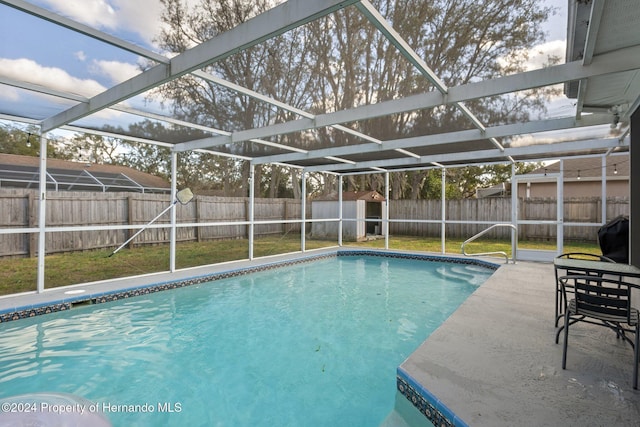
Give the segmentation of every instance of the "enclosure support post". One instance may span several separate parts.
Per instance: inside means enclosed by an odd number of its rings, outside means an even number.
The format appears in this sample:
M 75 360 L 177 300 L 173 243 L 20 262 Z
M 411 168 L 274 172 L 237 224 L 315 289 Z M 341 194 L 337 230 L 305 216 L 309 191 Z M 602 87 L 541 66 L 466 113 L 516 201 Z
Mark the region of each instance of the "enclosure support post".
M 564 250 L 564 162 L 562 159 L 560 162 L 560 176 L 557 182 L 557 227 L 557 255 L 563 254 Z
M 343 228 L 343 215 L 342 196 L 342 192 L 343 182 L 342 175 L 338 175 L 338 190 L 337 188 L 338 195 L 338 216 L 339 220 L 338 225 L 338 245 L 341 247 L 343 244 L 342 238 Z
M 389 204 L 389 189 L 390 177 L 389 172 L 385 172 L 385 212 L 384 216 L 385 218 L 383 223 L 385 224 L 385 249 L 389 249 L 389 234 L 390 230 L 389 213 L 390 209 Z
M 511 230 L 511 244 L 512 258 L 514 263 L 517 262 L 516 256 L 517 252 L 518 238 L 518 214 L 519 216 L 518 207 L 519 207 L 517 193 L 518 195 L 518 182 L 515 177 L 516 177 L 516 167 L 514 162 L 511 165 L 511 223 L 516 228 Z
M 301 226 L 301 251 L 305 252 L 306 243 L 305 239 L 306 229 L 306 170 L 302 172 L 301 189 L 301 215 L 302 219 Z
M 601 171 L 602 169 L 601 202 L 601 224 L 605 224 L 607 221 L 607 156 L 602 156 L 602 166 Z
M 47 140 L 45 135 L 41 135 L 40 142 L 40 160 L 39 183 L 39 190 L 38 235 L 38 253 L 37 276 L 37 293 L 44 292 L 45 266 L 46 236 L 45 232 L 46 224 L 46 183 L 47 177 L 46 173 L 47 161 Z
M 441 253 L 444 254 L 446 253 L 446 181 L 446 168 L 443 167 L 441 171 Z
M 250 163 L 249 190 L 249 203 L 248 207 L 249 211 L 249 244 L 249 259 L 252 260 L 254 259 L 254 225 L 255 215 L 254 211 L 255 197 L 255 185 L 254 181 L 255 175 L 255 165 L 252 163 Z
M 629 224 L 630 228 L 629 233 L 629 258 L 630 264 L 640 268 L 640 247 L 636 247 L 636 244 L 640 245 L 640 227 L 640 108 L 638 108 L 630 115 L 630 163 L 629 202 L 630 200 L 629 213 L 630 220 Z
M 176 256 L 176 205 L 174 202 L 171 212 L 170 244 L 170 272 L 174 272 L 176 268 L 175 262 Z M 177 196 L 177 153 L 173 150 L 171 153 L 171 201 L 176 200 Z

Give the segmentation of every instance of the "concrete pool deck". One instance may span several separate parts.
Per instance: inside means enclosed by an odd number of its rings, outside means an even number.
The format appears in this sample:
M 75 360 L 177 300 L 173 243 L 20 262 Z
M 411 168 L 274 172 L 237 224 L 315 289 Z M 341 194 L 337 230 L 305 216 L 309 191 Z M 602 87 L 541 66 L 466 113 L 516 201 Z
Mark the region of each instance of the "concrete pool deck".
M 402 369 L 468 425 L 493 427 L 502 426 L 640 426 L 640 391 L 632 389 L 633 350 L 630 345 L 616 338 L 612 331 L 595 325 L 577 324 L 570 329 L 566 371 L 561 368 L 563 338 L 555 345 L 554 308 L 555 275 L 553 265 L 548 263 L 520 262 L 502 266 L 401 365 Z
M 640 426 L 640 392 L 631 388 L 633 353 L 629 344 L 618 341 L 610 330 L 592 325 L 574 325 L 571 330 L 566 371 L 561 368 L 562 345 L 554 342 L 556 328 L 553 323 L 555 282 L 553 265 L 549 263 L 520 262 L 502 266 L 399 367 L 461 420 L 471 426 L 553 426 L 564 425 L 587 426 Z M 0 313 L 19 307 L 35 306 L 49 302 L 172 281 L 336 252 L 336 247 L 299 254 L 290 254 L 250 261 L 242 261 L 165 273 L 79 285 L 32 294 L 0 297 Z M 485 259 L 499 264 L 499 259 Z M 65 293 L 80 290 L 84 293 Z

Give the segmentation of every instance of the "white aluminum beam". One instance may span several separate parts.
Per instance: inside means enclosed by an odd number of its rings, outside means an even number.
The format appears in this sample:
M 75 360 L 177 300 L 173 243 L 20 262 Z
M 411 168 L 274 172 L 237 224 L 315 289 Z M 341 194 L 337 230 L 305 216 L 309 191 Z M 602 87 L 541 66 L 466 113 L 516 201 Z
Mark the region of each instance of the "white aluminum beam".
M 39 125 L 40 121 L 38 120 L 24 117 L 20 117 L 7 114 L 0 113 L 0 120 L 5 120 L 20 123 L 35 125 Z
M 46 216 L 47 172 L 47 148 L 48 142 L 45 133 L 41 132 L 40 142 L 39 181 L 38 223 L 38 229 L 37 278 L 36 282 L 37 293 L 42 293 L 45 288 L 45 267 L 46 245 Z
M 63 92 L 58 90 L 43 86 L 27 82 L 20 81 L 6 77 L 0 75 L 0 84 L 1 84 L 27 90 L 37 93 L 53 96 L 58 98 L 70 100 L 78 102 L 88 102 L 88 98 L 80 95 Z
M 311 151 L 307 154 L 287 154 L 275 156 L 267 156 L 256 159 L 255 163 L 288 162 L 293 162 L 329 156 L 343 156 L 397 149 L 408 149 L 436 145 L 472 141 L 489 137 L 495 138 L 534 133 L 606 124 L 610 124 L 610 117 L 606 115 L 590 115 L 577 120 L 573 117 L 504 125 L 486 128 L 485 132 L 475 129 L 439 134 L 405 138 L 387 141 L 382 145 L 365 143 L 357 145 L 319 149 Z
M 125 106 L 121 104 L 116 104 L 107 109 L 165 122 L 221 135 L 230 135 L 230 132 L 206 126 L 193 123 L 171 117 L 144 111 Z M 81 102 L 89 102 L 88 98 L 78 95 L 68 93 L 25 82 L 20 82 L 15 80 L 0 76 L 0 84 L 4 84 L 65 99 Z M 307 150 L 259 139 L 252 139 L 251 142 L 274 147 L 288 151 L 303 153 L 307 153 Z M 159 141 L 138 141 L 152 144 L 173 147 L 174 143 L 166 143 Z M 125 139 L 134 140 L 136 138 L 123 135 L 117 135 L 112 133 L 108 136 Z M 382 142 L 363 135 L 363 139 L 371 140 L 378 143 Z M 357 131 L 351 131 L 356 135 Z
M 446 96 L 436 91 L 419 94 L 395 100 L 386 101 L 371 105 L 365 105 L 351 109 L 318 115 L 314 119 L 304 118 L 284 123 L 236 132 L 229 136 L 222 136 L 176 144 L 176 151 L 186 151 L 196 148 L 203 148 L 290 133 L 343 123 L 352 122 L 400 113 L 413 111 L 475 99 L 557 84 L 580 79 L 636 69 L 640 68 L 640 46 L 636 46 L 596 56 L 588 67 L 583 66 L 582 61 L 576 61 L 498 78 L 449 88 Z M 476 138 L 485 139 L 489 135 Z
M 86 128 L 69 125 L 61 126 L 60 129 L 92 134 L 113 138 L 121 139 L 153 145 L 173 148 L 174 144 L 132 136 Z M 250 161 L 251 157 L 235 154 L 226 153 L 217 151 L 202 149 L 197 149 L 193 151 L 219 156 Z M 250 141 L 255 142 L 260 144 L 274 147 L 297 153 L 307 153 L 307 150 L 299 149 L 281 144 L 275 143 L 269 141 L 255 140 Z M 215 131 L 222 133 L 226 131 L 216 130 Z M 143 116 L 148 116 L 145 114 L 140 114 Z M 171 118 L 169 122 L 174 122 Z
M 583 79 L 579 81 L 578 86 L 576 105 L 576 113 L 575 115 L 576 119 L 581 119 L 584 106 L 584 97 L 587 89 L 588 83 L 588 79 Z
M 551 158 L 556 157 L 560 154 L 565 155 L 572 152 L 579 153 L 586 150 L 622 147 L 628 147 L 629 143 L 628 139 L 622 142 L 615 138 L 597 139 L 582 141 L 575 141 L 547 144 L 540 144 L 521 147 L 507 148 L 503 151 L 497 149 L 480 150 L 469 152 L 449 153 L 425 156 L 420 160 L 404 158 L 359 162 L 354 165 L 325 165 L 305 168 L 306 172 L 329 171 L 339 172 L 365 168 L 387 168 L 403 166 L 408 167 L 431 162 L 448 163 L 458 163 L 462 165 L 469 162 L 470 157 L 479 162 L 485 159 L 494 159 L 507 155 L 516 158 L 520 156 L 535 156 L 541 158 Z
M 234 54 L 266 40 L 352 4 L 358 0 L 327 0 L 310 2 L 303 0 L 290 0 L 285 3 L 275 7 L 213 38 L 194 47 L 171 59 L 169 64 L 159 64 L 142 73 L 91 98 L 88 103 L 82 103 L 46 119 L 42 123 L 43 132 L 62 126 L 146 91 Z
M 600 28 L 600 24 L 604 8 L 605 0 L 592 0 L 591 12 L 588 25 L 582 61 L 585 66 L 590 64 L 592 60 L 598 33 Z
M 604 0 L 593 0 L 585 44 L 582 59 L 583 65 L 587 66 L 591 64 L 598 32 L 604 7 Z M 588 80 L 583 78 L 578 84 L 578 88 L 576 108 L 576 118 L 580 118 L 582 114 L 584 103 L 584 98 L 587 92 Z
M 169 263 L 169 271 L 173 273 L 176 271 L 176 255 L 177 231 L 176 227 L 177 223 L 177 212 L 176 208 L 177 204 L 173 201 L 177 201 L 177 176 L 178 158 L 177 153 L 172 152 L 170 157 L 171 173 L 171 198 L 172 206 L 170 214 L 170 221 L 171 225 L 170 232 L 170 240 Z
M 78 126 L 66 125 L 59 128 L 60 129 L 75 132 L 90 134 L 113 138 L 120 139 L 147 144 L 161 146 L 170 148 L 174 145 L 171 143 L 161 142 L 154 140 L 109 132 L 88 128 L 80 127 Z M 194 152 L 198 152 L 210 154 L 218 156 L 250 161 L 252 158 L 250 157 L 202 149 L 198 149 Z M 20 120 L 12 120 L 16 122 Z

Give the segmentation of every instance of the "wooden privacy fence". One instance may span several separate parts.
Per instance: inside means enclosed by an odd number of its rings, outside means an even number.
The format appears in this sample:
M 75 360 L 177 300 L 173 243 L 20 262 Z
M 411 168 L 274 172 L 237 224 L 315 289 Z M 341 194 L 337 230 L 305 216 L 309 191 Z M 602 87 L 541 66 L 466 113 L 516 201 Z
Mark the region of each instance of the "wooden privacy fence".
M 485 222 L 489 223 L 510 222 L 512 209 L 510 198 L 485 198 L 479 199 L 446 200 L 446 221 L 451 221 L 446 226 L 446 237 L 467 239 L 489 227 L 489 224 L 473 224 L 473 222 Z M 593 226 L 576 226 L 564 225 L 564 240 L 596 242 L 602 215 L 602 207 L 601 198 L 564 199 L 564 223 L 594 223 Z M 416 220 L 439 220 L 441 216 L 442 202 L 438 200 L 392 200 L 389 206 L 391 219 Z M 557 206 L 556 199 L 550 198 L 519 199 L 520 220 L 543 221 L 557 220 Z M 390 224 L 390 234 L 434 237 L 440 235 L 441 226 L 440 222 L 426 223 L 410 221 Z M 518 234 L 520 240 L 556 240 L 556 226 L 551 224 L 526 224 L 519 226 Z M 607 198 L 606 222 L 620 215 L 629 215 L 629 198 Z M 509 239 L 511 231 L 509 228 L 497 228 L 484 235 L 488 238 Z M 457 221 L 468 222 L 458 224 Z
M 61 192 L 47 192 L 46 221 L 47 227 L 59 227 L 82 226 L 92 227 L 134 225 L 145 225 L 170 205 L 171 201 L 168 195 L 131 193 Z M 187 205 L 177 204 L 176 217 L 178 223 L 204 223 L 202 227 L 177 227 L 177 241 L 197 241 L 248 237 L 248 226 L 232 222 L 244 222 L 249 220 L 248 198 L 241 198 L 206 196 L 198 196 Z M 54 253 L 117 247 L 135 233 L 138 229 L 50 232 L 46 233 L 46 249 L 48 254 Z M 32 228 L 38 226 L 38 211 L 39 207 L 38 192 L 31 190 L 1 190 L 0 195 L 0 228 Z M 255 199 L 254 216 L 256 221 L 279 221 L 275 223 L 255 226 L 255 236 L 262 236 L 300 230 L 300 223 L 283 224 L 282 220 L 300 220 L 301 206 L 299 201 L 291 199 Z M 21 233 L 17 234 L 0 234 L 0 256 L 35 256 L 37 248 L 37 233 Z M 136 245 L 166 243 L 170 240 L 170 228 L 149 227 L 133 241 Z M 154 224 L 170 224 L 170 211 L 158 218 Z M 207 226 L 206 223 L 226 223 L 230 225 Z
M 84 226 L 88 227 L 142 225 L 150 221 L 171 203 L 168 195 L 131 193 L 47 192 L 46 227 Z M 177 204 L 177 222 L 205 224 L 198 227 L 177 227 L 177 241 L 201 241 L 215 239 L 243 238 L 248 236 L 248 225 L 232 223 L 249 221 L 249 198 L 197 196 L 192 202 L 186 205 Z M 489 224 L 473 224 L 473 222 L 497 223 L 511 221 L 511 198 L 506 198 L 446 200 L 446 237 L 466 239 L 487 228 Z M 410 220 L 406 222 L 390 222 L 390 234 L 432 237 L 440 236 L 441 200 L 392 200 L 389 205 L 391 220 Z M 54 253 L 117 247 L 127 240 L 138 229 L 106 230 L 89 230 L 82 231 L 47 232 L 46 237 L 47 254 Z M 257 237 L 292 232 L 300 232 L 300 223 L 283 223 L 288 220 L 300 220 L 301 206 L 299 199 L 255 199 L 254 215 L 255 221 L 273 221 L 273 223 L 257 224 L 254 231 Z M 2 189 L 0 193 L 0 228 L 35 228 L 38 224 L 38 191 Z M 599 198 L 565 200 L 564 222 L 596 223 L 596 226 L 564 227 L 565 240 L 596 242 L 601 214 L 601 202 Z M 37 248 L 37 233 L 19 233 L 15 234 L 0 234 L 0 256 L 35 256 Z M 520 199 L 521 220 L 553 220 L 556 216 L 556 199 Z M 519 226 L 519 239 L 555 240 L 556 225 L 532 224 Z M 167 243 L 170 238 L 170 228 L 150 228 L 133 240 L 136 245 Z M 607 220 L 629 213 L 629 198 L 609 198 L 607 202 Z M 498 228 L 487 234 L 487 238 L 510 238 L 510 229 Z M 169 224 L 170 215 L 168 211 L 155 224 Z M 311 202 L 306 205 L 307 218 L 311 218 Z M 433 220 L 435 223 L 423 223 L 418 220 Z

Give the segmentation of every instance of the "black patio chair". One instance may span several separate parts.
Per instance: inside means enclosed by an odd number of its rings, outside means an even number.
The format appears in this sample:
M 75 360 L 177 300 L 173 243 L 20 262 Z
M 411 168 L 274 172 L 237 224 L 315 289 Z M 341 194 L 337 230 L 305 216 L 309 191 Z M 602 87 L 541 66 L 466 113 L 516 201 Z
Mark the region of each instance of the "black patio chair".
M 555 317 L 554 316 L 555 326 L 558 327 L 559 321 L 563 318 L 566 311 L 567 302 L 562 291 L 559 281 L 560 276 L 575 275 L 598 275 L 598 274 L 577 268 L 570 268 L 554 265 L 555 270 L 556 288 Z M 555 258 L 558 259 L 577 259 L 594 261 L 609 262 L 614 263 L 615 261 L 605 256 L 596 254 L 575 252 L 561 254 Z M 558 337 L 561 330 L 558 330 L 556 337 L 556 343 L 558 343 Z M 567 293 L 572 293 L 571 289 L 567 289 Z
M 569 326 L 577 322 L 584 322 L 606 327 L 616 332 L 618 338 L 625 340 L 633 347 L 634 353 L 633 380 L 633 388 L 638 389 L 638 369 L 640 349 L 639 328 L 640 319 L 638 309 L 631 307 L 631 285 L 619 279 L 585 275 L 568 275 L 559 278 L 563 296 L 567 300 L 567 289 L 572 290 L 573 298 L 568 301 L 567 308 L 564 318 L 564 340 L 563 347 L 562 368 L 566 370 L 566 361 L 569 331 Z M 634 341 L 629 337 L 629 333 L 634 334 Z

